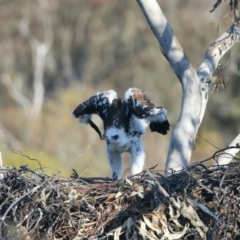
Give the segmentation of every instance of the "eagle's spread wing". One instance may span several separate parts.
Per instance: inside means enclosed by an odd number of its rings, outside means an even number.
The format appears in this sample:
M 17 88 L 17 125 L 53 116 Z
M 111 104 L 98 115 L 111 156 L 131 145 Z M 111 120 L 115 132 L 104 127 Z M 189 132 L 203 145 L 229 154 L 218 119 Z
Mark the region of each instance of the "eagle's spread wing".
M 169 122 L 168 121 L 168 120 L 163 121 L 165 122 L 156 122 L 158 121 L 154 122 L 155 121 L 150 122 L 150 125 L 149 125 L 151 132 L 156 132 L 160 133 L 164 135 L 166 135 L 168 130 L 169 130 L 170 126 Z
M 151 101 L 151 100 L 144 90 L 141 90 L 137 88 L 131 88 L 126 91 L 124 98 L 124 101 L 127 106 L 130 113 L 135 115 L 138 119 L 143 119 L 148 123 L 150 128 L 152 132 L 158 132 L 164 135 L 166 134 L 170 127 L 169 123 L 167 119 L 167 110 L 161 107 L 155 107 L 155 106 Z
M 97 93 L 84 102 L 80 103 L 78 107 L 73 111 L 72 115 L 77 118 L 79 118 L 79 122 L 83 124 L 88 124 L 96 130 L 100 136 L 101 140 L 103 137 L 97 126 L 91 121 L 91 114 L 95 114 L 99 115 L 101 119 L 102 119 L 104 124 L 104 128 L 109 125 L 118 123 L 118 118 L 113 116 L 118 115 L 118 111 L 120 111 L 122 103 L 121 99 L 117 97 L 117 93 L 113 90 Z M 114 123 L 112 122 L 115 121 Z

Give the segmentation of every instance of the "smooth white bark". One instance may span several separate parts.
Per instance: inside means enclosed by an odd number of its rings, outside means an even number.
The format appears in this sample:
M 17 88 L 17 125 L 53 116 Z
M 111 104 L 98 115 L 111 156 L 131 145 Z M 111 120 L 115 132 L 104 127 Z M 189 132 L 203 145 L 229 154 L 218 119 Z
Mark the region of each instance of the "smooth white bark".
M 0 169 L 3 168 L 3 164 L 1 151 L 0 153 Z M 4 179 L 4 173 L 0 172 L 0 180 Z
M 192 67 L 188 59 L 179 43 L 159 6 L 155 0 L 137 0 L 137 1 L 158 41 L 162 49 L 163 54 L 169 62 L 182 85 L 182 90 L 183 92 L 182 97 L 181 112 L 177 123 L 173 131 L 170 144 L 166 165 L 167 172 L 170 169 L 178 170 L 187 165 L 190 159 L 199 123 L 199 119 L 201 108 L 201 97 L 200 84 L 198 80 L 198 77 L 195 71 Z
M 22 93 L 21 89 L 18 88 L 18 84 L 15 82 L 20 81 L 16 78 L 15 77 L 14 81 L 10 75 L 5 73 L 6 74 L 2 74 L 1 78 L 2 82 L 6 87 L 10 95 L 15 102 L 24 109 L 25 115 L 26 116 L 28 116 L 29 111 L 31 107 L 31 103 L 29 99 Z
M 219 61 L 224 55 L 227 51 L 229 51 L 234 44 L 235 42 L 239 42 L 240 23 L 238 19 L 225 33 L 223 33 L 217 40 L 211 44 L 209 48 L 205 54 L 204 58 L 197 72 L 197 74 L 201 83 L 202 87 L 202 107 L 200 117 L 201 122 L 204 116 L 205 111 L 208 100 L 209 95 L 209 91 L 211 84 L 209 77 L 211 77 L 213 73 L 216 69 L 218 65 Z
M 197 72 L 193 69 L 187 57 L 181 47 L 171 28 L 159 6 L 156 0 L 137 0 L 138 3 L 148 22 L 160 45 L 164 55 L 169 62 L 182 85 L 182 99 L 181 112 L 177 123 L 173 131 L 167 158 L 166 163 L 166 173 L 168 173 L 172 170 L 177 171 L 187 166 L 190 161 L 192 151 L 196 135 L 204 115 L 208 99 L 208 95 L 211 82 L 209 78 L 215 70 L 221 57 L 229 50 L 236 41 L 239 41 L 239 21 L 235 22 L 232 27 L 210 46 L 204 57 L 203 61 Z
M 16 81 L 19 79 L 12 79 L 8 74 L 3 74 L 1 77 L 2 82 L 6 87 L 9 92 L 10 96 L 23 108 L 27 117 L 31 116 L 31 122 L 35 122 L 39 115 L 40 115 L 44 99 L 45 90 L 44 81 L 44 73 L 47 55 L 51 48 L 53 41 L 53 33 L 51 16 L 49 12 L 50 6 L 48 0 L 39 0 L 39 4 L 42 9 L 44 13 L 43 20 L 43 24 L 44 40 L 40 41 L 32 34 L 29 28 L 29 19 L 23 18 L 19 23 L 19 28 L 20 32 L 30 44 L 32 52 L 33 66 L 33 99 L 29 100 L 17 87 Z
M 4 167 L 3 166 L 2 157 L 1 151 L 0 153 L 0 168 Z
M 0 123 L 0 142 L 3 142 L 7 147 L 8 148 L 13 149 L 17 149 L 22 147 L 22 143 L 7 129 Z
M 42 107 L 44 99 L 45 90 L 44 81 L 44 73 L 46 61 L 46 57 L 52 45 L 53 41 L 53 32 L 52 27 L 51 16 L 48 12 L 50 7 L 48 0 L 39 0 L 39 4 L 45 14 L 44 13 L 43 22 L 44 40 L 40 41 L 32 34 L 29 28 L 29 19 L 22 19 L 19 24 L 19 29 L 22 35 L 28 40 L 31 47 L 33 59 L 33 67 L 34 71 L 33 84 L 33 97 L 32 104 L 30 112 L 33 123 L 37 119 L 41 112 Z
M 237 147 L 235 148 L 230 148 L 225 150 L 222 154 L 218 155 L 217 159 L 216 160 L 216 164 L 215 162 L 214 166 L 221 165 L 225 165 L 231 162 L 232 160 L 235 156 L 240 150 L 240 134 L 238 134 L 236 138 L 227 146 L 230 147 Z

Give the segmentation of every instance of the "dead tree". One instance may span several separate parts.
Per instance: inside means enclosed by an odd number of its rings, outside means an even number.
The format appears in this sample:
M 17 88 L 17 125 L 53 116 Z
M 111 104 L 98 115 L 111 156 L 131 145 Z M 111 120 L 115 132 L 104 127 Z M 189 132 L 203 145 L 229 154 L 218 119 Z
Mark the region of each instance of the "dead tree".
M 2 75 L 2 82 L 6 87 L 9 93 L 12 98 L 20 107 L 24 109 L 26 117 L 30 118 L 33 123 L 35 122 L 41 113 L 43 103 L 44 99 L 45 90 L 44 81 L 44 73 L 46 61 L 46 57 L 50 50 L 53 42 L 53 35 L 52 22 L 50 10 L 50 5 L 48 0 L 39 0 L 39 5 L 44 15 L 43 20 L 43 41 L 39 40 L 34 35 L 31 31 L 29 27 L 30 20 L 27 18 L 23 18 L 19 23 L 19 30 L 22 35 L 28 42 L 31 48 L 32 53 L 33 65 L 33 98 L 31 99 L 25 96 L 21 89 L 19 89 L 17 82 L 20 79 L 12 79 L 11 75 L 5 74 Z
M 198 130 L 204 116 L 206 107 L 209 97 L 209 92 L 211 84 L 211 77 L 218 65 L 219 61 L 224 55 L 236 42 L 239 42 L 240 22 L 238 12 L 238 0 L 234 0 L 234 12 L 235 20 L 232 25 L 222 36 L 212 43 L 206 52 L 202 62 L 197 72 L 192 66 L 176 37 L 170 25 L 164 15 L 156 0 L 137 0 L 138 3 L 160 45 L 162 53 L 168 61 L 182 85 L 182 100 L 180 116 L 174 129 L 172 135 L 166 163 L 166 173 L 168 173 L 172 170 L 179 170 L 187 166 L 190 160 L 196 137 Z M 236 155 L 236 151 L 230 148 L 228 154 Z M 227 161 L 222 161 L 223 165 Z

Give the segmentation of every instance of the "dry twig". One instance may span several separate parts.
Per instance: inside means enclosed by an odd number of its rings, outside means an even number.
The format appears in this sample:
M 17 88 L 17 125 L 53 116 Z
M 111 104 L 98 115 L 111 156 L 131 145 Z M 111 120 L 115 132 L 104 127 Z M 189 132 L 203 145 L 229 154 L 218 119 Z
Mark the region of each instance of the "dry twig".
M 11 167 L 1 168 L 0 172 L 4 176 L 0 181 L 0 201 L 1 233 L 2 239 L 14 239 L 17 235 L 19 239 L 76 239 L 152 239 L 221 239 L 225 238 L 232 239 L 238 239 L 240 235 L 240 162 L 236 161 L 223 167 L 219 166 L 210 169 L 201 163 L 196 163 L 182 171 L 166 177 L 155 170 L 147 170 L 138 176 L 114 182 L 107 178 L 80 178 L 75 170 L 73 178 L 62 178 L 55 176 L 50 177 L 45 174 L 24 166 L 19 169 Z

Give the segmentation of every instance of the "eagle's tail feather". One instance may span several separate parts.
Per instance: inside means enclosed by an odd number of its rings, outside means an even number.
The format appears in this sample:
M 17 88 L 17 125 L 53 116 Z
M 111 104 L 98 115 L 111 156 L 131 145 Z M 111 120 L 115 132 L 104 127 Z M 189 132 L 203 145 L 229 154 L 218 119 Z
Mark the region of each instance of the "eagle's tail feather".
M 167 119 L 167 110 L 161 107 L 156 107 L 158 108 L 153 108 L 151 114 L 152 112 L 150 119 L 149 117 L 150 123 L 149 127 L 151 131 L 152 132 L 156 132 L 160 133 L 166 136 L 168 129 L 169 131 L 170 125 Z
M 168 130 L 169 130 L 170 126 L 169 122 L 168 121 L 168 120 L 163 121 L 165 122 L 151 122 L 149 126 L 151 131 L 152 132 L 156 132 L 160 133 L 164 135 L 166 135 Z

